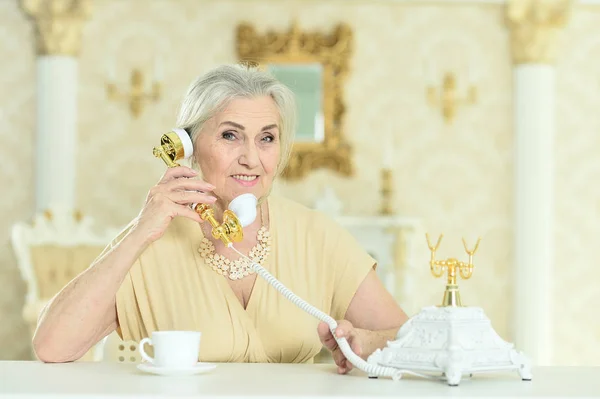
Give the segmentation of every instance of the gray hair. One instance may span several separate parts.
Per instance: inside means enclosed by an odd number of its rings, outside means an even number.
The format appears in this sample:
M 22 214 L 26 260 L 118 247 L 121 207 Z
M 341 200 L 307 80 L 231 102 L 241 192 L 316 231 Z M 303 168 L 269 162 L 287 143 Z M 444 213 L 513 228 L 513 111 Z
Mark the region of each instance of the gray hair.
M 225 108 L 230 101 L 237 98 L 249 98 L 263 96 L 270 96 L 274 101 L 279 111 L 280 117 L 279 135 L 280 145 L 280 157 L 277 167 L 276 174 L 281 174 L 289 159 L 293 142 L 296 125 L 296 106 L 294 94 L 291 90 L 268 73 L 247 65 L 223 65 L 212 70 L 196 79 L 189 87 L 181 106 L 177 120 L 177 127 L 182 128 L 188 131 L 194 144 L 197 136 L 206 121 Z

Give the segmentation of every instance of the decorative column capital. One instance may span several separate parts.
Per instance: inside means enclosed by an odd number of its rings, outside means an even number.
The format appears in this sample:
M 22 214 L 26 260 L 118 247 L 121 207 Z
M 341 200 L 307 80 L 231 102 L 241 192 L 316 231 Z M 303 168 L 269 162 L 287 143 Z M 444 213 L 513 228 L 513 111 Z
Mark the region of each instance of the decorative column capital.
M 559 30 L 565 26 L 568 20 L 572 4 L 572 0 L 509 0 L 507 7 L 507 24 L 510 30 L 513 62 L 516 64 L 535 63 L 551 64 L 555 61 L 558 48 L 557 37 Z
M 77 56 L 81 46 L 81 37 L 84 20 L 88 18 L 91 13 L 91 0 L 21 0 L 21 4 L 22 8 L 27 15 L 35 20 L 36 26 L 37 51 L 38 55 L 60 55 Z

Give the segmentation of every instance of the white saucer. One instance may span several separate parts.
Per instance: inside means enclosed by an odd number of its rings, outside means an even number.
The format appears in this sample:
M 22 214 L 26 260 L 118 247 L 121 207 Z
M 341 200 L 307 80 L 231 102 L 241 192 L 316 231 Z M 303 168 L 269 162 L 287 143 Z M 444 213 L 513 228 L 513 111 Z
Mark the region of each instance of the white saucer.
M 180 368 L 166 367 L 157 367 L 150 363 L 141 363 L 136 367 L 141 371 L 154 374 L 168 376 L 178 376 L 193 375 L 208 372 L 216 368 L 216 364 L 208 363 L 198 363 L 191 367 Z

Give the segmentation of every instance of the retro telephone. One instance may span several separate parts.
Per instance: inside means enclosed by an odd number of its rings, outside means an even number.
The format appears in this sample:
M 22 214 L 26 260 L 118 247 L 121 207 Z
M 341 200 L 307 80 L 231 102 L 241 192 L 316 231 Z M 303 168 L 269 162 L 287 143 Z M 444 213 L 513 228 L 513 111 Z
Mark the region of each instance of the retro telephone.
M 425 307 L 401 327 L 395 341 L 388 342 L 387 348 L 376 350 L 366 361 L 352 351 L 346 339 L 336 337 L 337 322 L 330 316 L 309 304 L 288 289 L 259 264 L 255 263 L 233 246 L 233 242 L 240 242 L 243 238 L 243 228 L 255 221 L 257 200 L 253 194 L 247 193 L 234 198 L 224 213 L 221 225 L 215 218 L 213 209 L 205 204 L 195 204 L 191 206 L 203 220 L 208 220 L 212 226 L 212 234 L 215 239 L 220 239 L 227 247 L 231 248 L 252 265 L 254 271 L 298 307 L 327 324 L 345 357 L 357 368 L 368 374 L 370 378 L 383 376 L 398 380 L 406 373 L 426 378 L 440 379 L 456 387 L 464 374 L 502 370 L 517 370 L 523 380 L 532 380 L 529 363 L 522 353 L 517 353 L 510 344 L 503 341 L 492 328 L 482 309 L 475 307 L 461 307 L 456 281 L 456 270 L 464 277 L 472 272 L 472 258 L 477 246 L 471 252 L 464 246 L 469 256 L 468 265 L 454 259 L 435 261 L 435 253 L 441 241 L 441 236 L 435 248 L 429 245 L 432 255 L 430 263 L 433 274 L 438 278 L 444 270 L 448 272 L 448 282 L 442 307 Z M 187 130 L 177 128 L 161 136 L 161 145 L 153 149 L 153 154 L 162 159 L 170 167 L 180 166 L 175 161 L 190 158 L 193 153 L 193 144 Z M 441 372 L 441 376 L 429 375 L 422 372 L 436 373 Z

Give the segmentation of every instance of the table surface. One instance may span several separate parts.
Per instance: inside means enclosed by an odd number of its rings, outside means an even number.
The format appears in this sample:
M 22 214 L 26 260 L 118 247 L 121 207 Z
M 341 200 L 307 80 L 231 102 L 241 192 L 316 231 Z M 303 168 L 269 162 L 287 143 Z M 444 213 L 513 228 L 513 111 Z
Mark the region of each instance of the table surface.
M 324 364 L 218 364 L 217 368 L 208 373 L 190 376 L 163 376 L 146 374 L 138 370 L 134 364 L 102 362 L 81 362 L 61 364 L 45 364 L 34 361 L 0 361 L 0 398 L 129 398 L 197 397 L 210 398 L 239 398 L 273 396 L 289 398 L 363 398 L 376 397 L 431 398 L 453 396 L 472 398 L 489 397 L 591 397 L 600 398 L 600 367 L 547 367 L 533 368 L 533 381 L 521 381 L 516 372 L 477 374 L 470 378 L 463 379 L 459 387 L 450 387 L 443 382 L 405 375 L 401 380 L 395 381 L 388 378 L 370 379 L 357 369 L 346 375 L 338 375 L 334 365 Z

